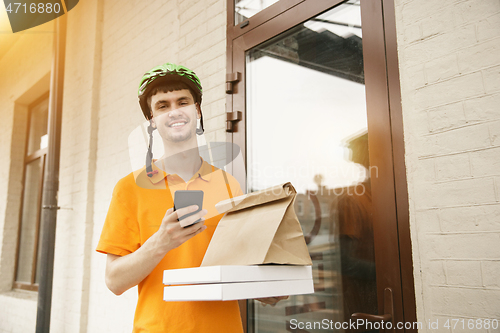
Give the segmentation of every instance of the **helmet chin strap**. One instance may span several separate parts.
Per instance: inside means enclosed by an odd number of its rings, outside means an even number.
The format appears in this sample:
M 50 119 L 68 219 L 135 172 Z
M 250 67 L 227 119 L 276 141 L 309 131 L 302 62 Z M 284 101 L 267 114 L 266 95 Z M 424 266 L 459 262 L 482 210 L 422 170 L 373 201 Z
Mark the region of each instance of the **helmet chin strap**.
M 204 131 L 203 124 L 203 118 L 200 118 L 200 126 L 196 128 L 196 134 L 199 135 L 203 135 Z
M 152 126 L 151 121 L 148 127 L 149 138 L 149 142 L 148 151 L 146 157 L 146 168 L 147 176 L 149 177 L 153 177 L 154 173 L 152 167 L 152 162 L 153 156 L 152 152 L 153 138 L 153 132 L 156 128 Z

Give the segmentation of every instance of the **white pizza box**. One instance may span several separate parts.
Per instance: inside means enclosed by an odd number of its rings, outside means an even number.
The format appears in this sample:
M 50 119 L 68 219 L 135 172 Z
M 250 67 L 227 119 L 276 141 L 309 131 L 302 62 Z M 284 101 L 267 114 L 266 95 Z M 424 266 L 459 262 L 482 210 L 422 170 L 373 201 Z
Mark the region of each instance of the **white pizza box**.
M 197 284 L 233 282 L 247 282 L 264 281 L 287 280 L 299 280 L 312 279 L 312 270 L 311 266 L 279 265 L 253 265 L 249 266 L 231 265 L 225 266 L 209 266 L 190 268 L 165 270 L 163 277 L 163 284 L 168 285 Z
M 294 295 L 314 293 L 314 285 L 312 279 L 303 279 L 305 280 L 267 281 L 204 284 L 173 286 L 168 286 L 164 287 L 164 301 L 220 301 L 235 300 Z

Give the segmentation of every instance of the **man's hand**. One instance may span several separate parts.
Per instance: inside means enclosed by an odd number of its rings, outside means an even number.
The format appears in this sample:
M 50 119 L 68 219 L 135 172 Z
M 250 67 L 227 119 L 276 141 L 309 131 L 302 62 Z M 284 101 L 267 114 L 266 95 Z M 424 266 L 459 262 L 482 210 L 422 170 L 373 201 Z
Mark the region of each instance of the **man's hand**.
M 205 219 L 203 216 L 207 215 L 207 210 L 204 209 L 197 213 L 190 216 L 183 220 L 184 223 L 191 226 L 185 228 L 180 225 L 178 218 L 197 210 L 199 206 L 193 205 L 174 211 L 172 209 L 168 209 L 163 219 L 159 230 L 151 237 L 158 250 L 164 255 L 171 250 L 176 248 L 191 238 L 205 230 L 207 228 L 204 224 Z M 192 225 L 196 220 L 201 219 L 201 221 Z
M 122 256 L 111 254 L 107 254 L 106 275 L 106 283 L 109 289 L 114 293 L 118 295 L 139 283 L 150 274 L 163 258 L 169 251 L 176 248 L 188 240 L 206 229 L 203 216 L 207 214 L 207 210 L 203 210 L 186 218 L 185 221 L 190 224 L 199 219 L 202 221 L 186 228 L 181 227 L 177 218 L 197 210 L 198 206 L 191 206 L 180 209 L 174 213 L 172 209 L 167 210 L 160 227 L 139 249 L 132 253 Z
M 290 297 L 288 296 L 279 296 L 275 297 L 259 298 L 255 299 L 255 300 L 259 301 L 265 306 L 268 304 L 272 306 L 275 306 L 279 301 L 288 299 Z

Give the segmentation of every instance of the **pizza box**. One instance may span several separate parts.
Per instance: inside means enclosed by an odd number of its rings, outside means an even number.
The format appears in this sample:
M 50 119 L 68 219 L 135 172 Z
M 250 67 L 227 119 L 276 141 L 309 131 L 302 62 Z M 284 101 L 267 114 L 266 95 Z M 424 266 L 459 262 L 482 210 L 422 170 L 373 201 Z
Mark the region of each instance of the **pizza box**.
M 216 283 L 189 285 L 171 286 L 164 287 L 164 301 L 220 301 L 250 299 L 268 297 L 284 296 L 314 293 L 314 285 L 312 279 L 303 279 L 299 280 L 289 280 L 245 282 L 229 283 Z
M 168 285 L 198 284 L 234 282 L 246 282 L 286 280 L 301 280 L 312 279 L 312 266 L 280 265 L 253 265 L 249 266 L 237 265 L 228 265 L 226 266 L 209 266 L 190 268 L 165 270 L 163 277 L 163 284 Z

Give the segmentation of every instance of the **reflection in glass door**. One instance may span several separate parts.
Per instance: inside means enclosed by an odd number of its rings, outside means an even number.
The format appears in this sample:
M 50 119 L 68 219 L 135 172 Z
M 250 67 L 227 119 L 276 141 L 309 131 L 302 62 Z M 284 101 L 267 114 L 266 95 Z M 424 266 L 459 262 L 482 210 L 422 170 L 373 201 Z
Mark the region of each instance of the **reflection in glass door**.
M 370 174 L 374 176 L 377 170 L 369 167 L 360 6 L 359 1 L 351 0 L 344 3 L 246 52 L 246 90 L 248 191 L 258 191 L 290 180 L 298 192 L 294 207 L 302 226 L 313 262 L 315 294 L 294 296 L 274 307 L 265 307 L 258 302 L 250 303 L 249 320 L 255 332 L 352 332 L 345 324 L 355 312 L 378 314 L 375 271 Z M 371 331 L 367 327 L 357 331 Z
M 235 19 L 235 24 L 241 23 L 261 11 L 270 6 L 279 0 L 234 0 L 235 16 L 234 21 Z

